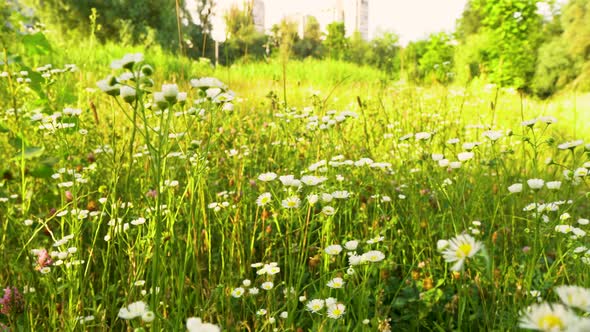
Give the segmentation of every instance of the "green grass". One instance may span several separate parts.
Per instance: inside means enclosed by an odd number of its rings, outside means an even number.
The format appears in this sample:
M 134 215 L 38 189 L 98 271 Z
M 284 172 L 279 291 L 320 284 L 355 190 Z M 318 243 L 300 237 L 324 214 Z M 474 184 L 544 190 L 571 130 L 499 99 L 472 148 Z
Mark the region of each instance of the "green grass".
M 530 291 L 537 290 L 544 301 L 557 302 L 555 285 L 589 286 L 587 254 L 573 250 L 589 243 L 585 234 L 575 238 L 555 231 L 558 224 L 588 230 L 576 221 L 589 217 L 588 176 L 564 177 L 564 171 L 588 169 L 588 96 L 564 95 L 545 102 L 475 83 L 467 87 L 420 87 L 388 80 L 375 70 L 338 62 L 312 60 L 287 62 L 287 111 L 284 107 L 282 63 L 243 64 L 217 69 L 151 49 L 125 48 L 114 45 L 71 47 L 47 58 L 30 59 L 33 68 L 49 61 L 57 67 L 76 62 L 79 71 L 57 75 L 54 84 L 42 87 L 47 99 L 5 78 L 1 78 L 2 109 L 0 141 L 3 179 L 0 183 L 0 256 L 5 266 L 0 272 L 3 287 L 16 287 L 25 299 L 0 315 L 0 322 L 17 331 L 123 331 L 127 330 L 182 331 L 188 317 L 199 317 L 229 331 L 388 331 L 387 326 L 400 331 L 501 331 L 517 329 L 521 311 L 538 300 Z M 155 68 L 154 87 L 145 91 L 160 91 L 162 84 L 175 82 L 188 96 L 186 104 L 176 103 L 163 113 L 151 106 L 153 98 L 145 92 L 139 102 L 128 103 L 99 91 L 95 82 L 114 72 L 108 65 L 128 52 L 145 52 L 145 60 Z M 216 76 L 236 92 L 233 112 L 225 111 L 209 100 L 190 109 L 194 100 L 203 96 L 188 83 L 191 77 Z M 437 248 L 437 242 L 466 232 L 484 246 L 455 273 Z M 358 239 L 357 255 L 378 249 L 385 259 L 350 267 L 346 252 L 328 256 L 324 249 Z M 71 122 L 73 128 L 42 129 L 27 116 L 44 107 L 46 117 L 67 107 L 80 108 L 82 114 L 58 117 L 48 127 Z M 333 297 L 346 311 L 338 320 L 329 317 L 325 308 L 318 314 L 305 309 L 310 300 Z M 119 319 L 120 309 L 135 301 L 144 301 L 156 318 L 152 321 Z M 269 171 L 309 182 L 293 187 L 276 180 L 262 181 L 258 176 Z M 563 182 L 558 190 L 528 188 L 527 179 Z M 559 202 L 557 211 L 525 212 L 531 203 Z M 277 274 L 257 274 L 252 264 L 276 262 Z M 523 126 L 520 122 L 541 116 L 554 116 L 558 123 Z M 432 154 L 441 154 L 451 162 L 466 157 L 459 168 L 439 165 Z M 557 148 L 559 144 L 581 138 L 586 142 L 568 151 Z M 32 249 L 55 251 L 50 264 Z M 343 289 L 331 289 L 326 284 L 335 277 L 344 280 Z M 490 129 L 500 131 L 502 137 L 494 142 L 483 134 Z M 255 203 L 262 193 L 269 193 L 272 200 L 262 207 Z M 524 191 L 511 194 L 507 187 L 522 182 Z M 7 110 L 15 100 L 22 112 L 17 116 Z M 300 200 L 295 208 L 284 207 L 295 196 Z M 274 282 L 270 290 L 260 289 L 268 281 Z M 481 142 L 471 150 L 463 143 Z M 258 287 L 258 295 L 249 294 L 250 287 Z M 233 298 L 241 286 L 246 294 Z M 80 317 L 94 317 L 81 324 Z M 307 199 L 318 195 L 314 205 Z

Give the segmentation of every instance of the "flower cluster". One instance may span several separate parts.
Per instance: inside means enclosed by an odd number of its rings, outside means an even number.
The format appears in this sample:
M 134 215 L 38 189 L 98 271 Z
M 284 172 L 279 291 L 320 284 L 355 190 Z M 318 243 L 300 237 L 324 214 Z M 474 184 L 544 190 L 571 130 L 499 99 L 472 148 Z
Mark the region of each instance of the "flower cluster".
M 320 314 L 325 307 L 326 309 L 326 314 L 328 318 L 335 319 L 339 319 L 344 315 L 346 311 L 346 307 L 344 304 L 340 303 L 334 298 L 330 297 L 325 299 L 313 299 L 308 301 L 306 305 L 307 310 L 313 313 Z
M 24 308 L 24 300 L 22 295 L 16 287 L 8 287 L 4 289 L 4 293 L 2 298 L 0 298 L 0 313 L 7 316 L 12 316 L 19 313 L 23 312 Z
M 142 321 L 147 323 L 152 322 L 155 318 L 154 312 L 149 310 L 148 306 L 145 302 L 141 301 L 137 301 L 123 307 L 119 309 L 118 317 L 125 320 L 130 320 L 136 318 L 141 317 Z

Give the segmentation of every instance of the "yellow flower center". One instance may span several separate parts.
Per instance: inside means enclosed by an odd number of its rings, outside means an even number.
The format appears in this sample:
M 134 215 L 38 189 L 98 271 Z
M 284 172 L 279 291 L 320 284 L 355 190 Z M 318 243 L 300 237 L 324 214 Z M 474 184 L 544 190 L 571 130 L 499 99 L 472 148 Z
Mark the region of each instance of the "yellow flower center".
M 472 245 L 468 243 L 463 243 L 465 244 L 461 244 L 456 251 L 456 253 L 457 257 L 462 258 L 463 258 L 467 257 L 472 250 Z
M 563 322 L 560 317 L 554 314 L 550 313 L 540 318 L 538 324 L 539 327 L 545 330 L 552 330 L 556 328 L 560 330 L 564 328 L 564 326 Z

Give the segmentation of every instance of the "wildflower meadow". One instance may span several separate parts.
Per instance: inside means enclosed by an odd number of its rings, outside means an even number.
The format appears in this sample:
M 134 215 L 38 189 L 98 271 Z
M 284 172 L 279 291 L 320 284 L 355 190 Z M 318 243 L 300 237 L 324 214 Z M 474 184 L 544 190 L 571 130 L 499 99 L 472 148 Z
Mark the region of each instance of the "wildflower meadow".
M 93 40 L 50 54 L 37 39 L 37 52 L 25 59 L 2 57 L 0 85 L 0 331 L 525 331 L 590 331 L 590 112 L 587 96 L 567 93 L 543 101 L 516 89 L 479 81 L 466 86 L 433 84 L 425 87 L 402 80 L 387 80 L 379 70 L 332 60 L 304 60 L 272 59 L 264 63 L 243 63 L 217 67 L 150 48 L 95 44 Z

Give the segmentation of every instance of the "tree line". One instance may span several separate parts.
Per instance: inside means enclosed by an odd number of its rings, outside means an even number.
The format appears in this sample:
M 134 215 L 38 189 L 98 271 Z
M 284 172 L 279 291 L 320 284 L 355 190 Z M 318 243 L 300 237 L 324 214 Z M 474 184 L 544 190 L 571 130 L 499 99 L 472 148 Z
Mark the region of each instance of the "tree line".
M 301 32 L 298 23 L 287 18 L 272 27 L 268 33 L 258 32 L 254 25 L 252 4 L 247 1 L 240 7 L 235 6 L 225 13 L 227 40 L 220 45 L 220 63 L 227 65 L 238 61 L 267 61 L 274 57 L 334 59 L 375 67 L 389 74 L 392 79 L 404 79 L 420 84 L 466 84 L 475 79 L 517 88 L 525 92 L 547 97 L 565 88 L 590 92 L 590 0 L 570 0 L 561 6 L 550 0 L 540 3 L 535 0 L 469 0 L 453 32 L 434 33 L 422 40 L 413 41 L 404 47 L 400 46 L 398 36 L 393 32 L 385 32 L 370 41 L 363 40 L 357 31 L 348 37 L 343 23 L 335 22 L 327 26 L 325 34 L 321 29 L 319 22 L 312 16 L 307 16 Z M 195 0 L 192 10 L 188 10 L 184 0 L 29 0 L 22 4 L 16 1 L 0 0 L 0 15 L 8 22 L 14 21 L 15 6 L 20 8 L 31 7 L 34 19 L 50 26 L 65 38 L 74 39 L 91 35 L 101 41 L 113 41 L 126 44 L 158 45 L 165 49 L 195 58 L 204 57 L 213 59 L 215 55 L 211 18 L 217 10 L 215 0 Z M 0 31 L 0 38 L 7 38 L 7 24 Z

